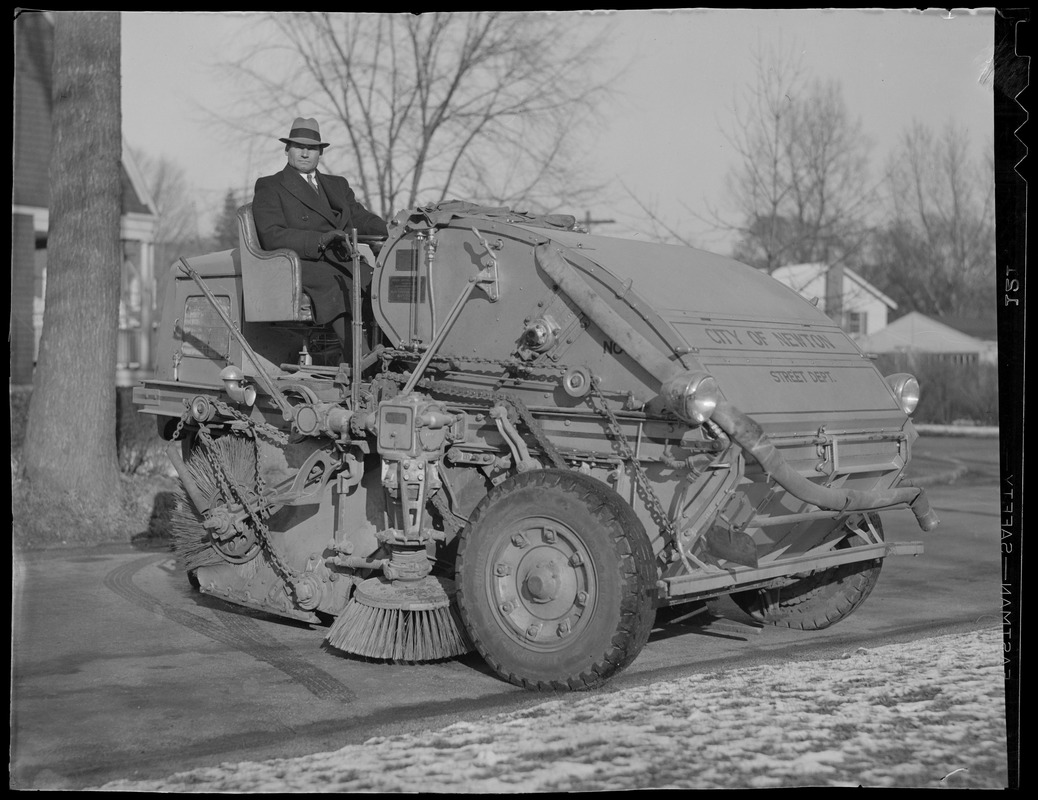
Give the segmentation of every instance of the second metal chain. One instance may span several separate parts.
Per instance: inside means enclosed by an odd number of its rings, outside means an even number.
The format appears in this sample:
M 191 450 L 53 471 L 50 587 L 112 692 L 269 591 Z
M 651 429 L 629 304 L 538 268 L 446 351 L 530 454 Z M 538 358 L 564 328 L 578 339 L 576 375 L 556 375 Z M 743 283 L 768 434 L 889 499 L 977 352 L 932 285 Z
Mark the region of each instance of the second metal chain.
M 676 542 L 676 528 L 653 489 L 650 481 L 628 441 L 617 418 L 608 405 L 598 385 L 597 379 L 590 382 L 591 392 L 588 396 L 590 407 L 606 419 L 609 432 L 617 443 L 622 457 L 631 463 L 638 486 L 641 490 L 651 516 L 658 526 L 672 542 Z M 597 402 L 591 401 L 592 395 Z
M 247 513 L 255 529 L 261 548 L 267 556 L 274 571 L 285 583 L 289 591 L 296 595 L 297 575 L 284 561 L 271 540 L 270 532 L 263 519 L 266 501 L 263 492 L 263 480 L 260 476 L 259 449 L 254 432 L 252 436 L 255 447 L 256 464 L 255 471 L 257 485 L 254 493 L 245 488 L 232 476 L 231 471 L 221 457 L 207 426 L 200 426 L 199 437 L 206 447 L 207 453 L 225 496 L 229 502 L 236 501 Z M 249 495 L 254 495 L 258 501 L 253 503 Z

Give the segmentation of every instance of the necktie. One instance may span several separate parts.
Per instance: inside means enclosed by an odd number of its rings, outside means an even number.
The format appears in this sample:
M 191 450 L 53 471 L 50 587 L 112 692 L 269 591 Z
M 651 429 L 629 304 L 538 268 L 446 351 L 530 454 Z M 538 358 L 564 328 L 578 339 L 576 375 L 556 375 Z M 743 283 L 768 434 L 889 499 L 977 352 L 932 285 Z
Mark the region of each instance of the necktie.
M 319 194 L 319 188 L 314 173 L 310 173 L 307 175 L 307 179 L 311 187 L 315 192 Z

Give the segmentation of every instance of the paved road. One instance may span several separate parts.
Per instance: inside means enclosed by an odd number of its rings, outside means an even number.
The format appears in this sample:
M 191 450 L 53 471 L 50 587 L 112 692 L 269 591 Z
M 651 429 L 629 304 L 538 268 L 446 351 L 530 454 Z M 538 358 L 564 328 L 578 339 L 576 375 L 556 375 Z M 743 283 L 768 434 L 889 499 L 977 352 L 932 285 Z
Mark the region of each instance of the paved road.
M 459 719 L 515 709 L 545 699 L 502 683 L 475 657 L 422 666 L 376 664 L 341 656 L 322 647 L 323 631 L 242 611 L 192 591 L 167 552 L 115 547 L 16 554 L 14 603 L 11 786 L 20 789 L 78 789 L 118 778 L 159 778 L 180 770 L 225 762 L 297 756 L 361 742 L 373 736 L 443 726 Z M 925 540 L 925 555 L 888 559 L 876 590 L 856 614 L 834 629 L 813 633 L 749 628 L 719 616 L 733 610 L 720 601 L 707 616 L 659 626 L 635 664 L 602 691 L 678 676 L 781 660 L 823 657 L 865 645 L 988 626 L 999 620 L 998 440 L 960 440 L 924 436 L 917 445 L 920 469 L 955 469 L 956 483 L 928 488 L 943 523 L 933 534 L 921 534 L 909 512 L 895 512 L 884 517 L 888 540 Z

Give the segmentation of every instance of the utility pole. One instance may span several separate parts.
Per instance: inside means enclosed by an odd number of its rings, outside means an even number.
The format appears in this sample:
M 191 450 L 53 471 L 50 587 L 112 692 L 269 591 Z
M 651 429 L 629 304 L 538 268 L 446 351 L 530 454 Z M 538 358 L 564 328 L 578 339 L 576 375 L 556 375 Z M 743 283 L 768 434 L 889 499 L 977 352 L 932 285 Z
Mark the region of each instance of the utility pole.
M 591 218 L 590 211 L 586 211 L 584 222 L 584 227 L 587 232 L 590 233 L 592 224 L 608 224 L 615 223 L 615 219 L 606 219 L 596 220 Z

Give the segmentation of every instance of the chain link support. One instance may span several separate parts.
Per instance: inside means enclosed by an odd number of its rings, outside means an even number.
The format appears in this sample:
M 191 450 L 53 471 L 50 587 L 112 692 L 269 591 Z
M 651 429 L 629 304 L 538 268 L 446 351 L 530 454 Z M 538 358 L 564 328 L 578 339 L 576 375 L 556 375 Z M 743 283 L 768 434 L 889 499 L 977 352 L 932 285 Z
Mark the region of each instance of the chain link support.
M 205 455 L 212 466 L 225 498 L 240 505 L 250 520 L 260 545 L 276 575 L 284 582 L 287 588 L 297 602 L 302 599 L 299 595 L 300 576 L 287 565 L 271 539 L 270 532 L 264 520 L 270 513 L 266 493 L 266 489 L 260 466 L 261 455 L 257 435 L 261 427 L 243 415 L 238 416 L 249 425 L 244 434 L 253 440 L 256 461 L 254 478 L 256 490 L 249 490 L 236 480 L 220 455 L 208 425 L 200 425 L 197 435 L 205 447 Z
M 456 398 L 491 403 L 504 402 L 511 406 L 533 436 L 538 447 L 557 469 L 570 469 L 569 465 L 565 458 L 552 442 L 539 423 L 522 400 L 513 393 L 497 390 L 483 390 L 464 387 L 448 381 L 438 381 L 426 378 L 418 382 L 418 387 L 436 394 L 446 394 Z M 483 366 L 513 367 L 522 366 L 520 362 L 510 361 L 494 361 L 461 356 L 444 356 L 443 360 L 454 362 L 478 363 Z M 382 372 L 380 377 L 404 383 L 406 378 L 390 372 Z M 385 351 L 383 357 L 414 356 L 406 351 Z
M 263 422 L 256 422 L 252 417 L 241 412 L 225 402 L 218 400 L 213 400 L 213 406 L 223 416 L 234 419 L 246 425 L 251 435 L 259 435 L 275 444 L 284 445 L 288 443 L 288 435 L 269 423 Z
M 591 408 L 606 420 L 608 434 L 616 444 L 622 459 L 630 463 L 640 492 L 652 518 L 668 541 L 679 546 L 676 528 L 652 487 L 651 482 L 637 458 L 616 416 L 609 407 L 599 386 L 599 381 L 593 378 L 587 400 Z M 417 384 L 425 390 L 458 398 L 492 403 L 505 402 L 511 406 L 533 436 L 541 450 L 558 469 L 571 469 L 565 458 L 550 440 L 540 424 L 519 397 L 511 393 L 501 391 L 472 389 L 449 382 L 424 379 Z M 444 355 L 439 359 L 449 363 L 477 363 L 482 366 L 510 369 L 529 369 L 529 365 L 513 360 L 493 360 L 462 356 Z M 383 356 L 387 361 L 396 357 L 413 358 L 414 354 L 407 351 L 383 351 Z M 387 370 L 381 376 L 396 380 L 397 376 Z M 450 512 L 439 509 L 446 522 Z M 403 383 L 405 379 L 401 376 L 398 382 Z M 440 498 L 440 502 L 446 505 L 446 501 Z
M 652 487 L 651 483 L 621 427 L 618 419 L 608 405 L 595 377 L 590 382 L 591 391 L 588 396 L 588 402 L 592 409 L 606 420 L 609 434 L 617 444 L 622 458 L 629 461 L 635 474 L 636 482 L 641 490 L 648 509 L 654 521 L 668 539 L 677 544 L 676 528 Z
M 637 486 L 651 516 L 667 540 L 679 548 L 679 552 L 687 567 L 691 567 L 680 547 L 674 522 L 670 518 L 633 450 L 616 416 L 609 407 L 597 380 L 592 378 L 587 402 L 592 409 L 606 420 L 607 432 L 618 448 L 621 458 L 631 464 Z M 539 448 L 558 469 L 571 469 L 565 458 L 552 442 L 540 424 L 519 397 L 509 392 L 473 389 L 449 382 L 425 379 L 417 383 L 421 388 L 434 393 L 447 394 L 456 398 L 492 403 L 505 402 L 511 406 L 533 436 Z M 493 360 L 462 356 L 445 355 L 438 359 L 448 363 L 474 363 L 486 367 L 529 370 L 529 365 L 515 360 Z M 445 499 L 439 496 L 435 502 L 446 524 L 461 527 L 453 519 Z M 387 350 L 382 353 L 387 362 L 393 358 L 414 358 L 415 354 L 407 351 Z M 385 370 L 381 376 L 402 383 L 405 379 Z

